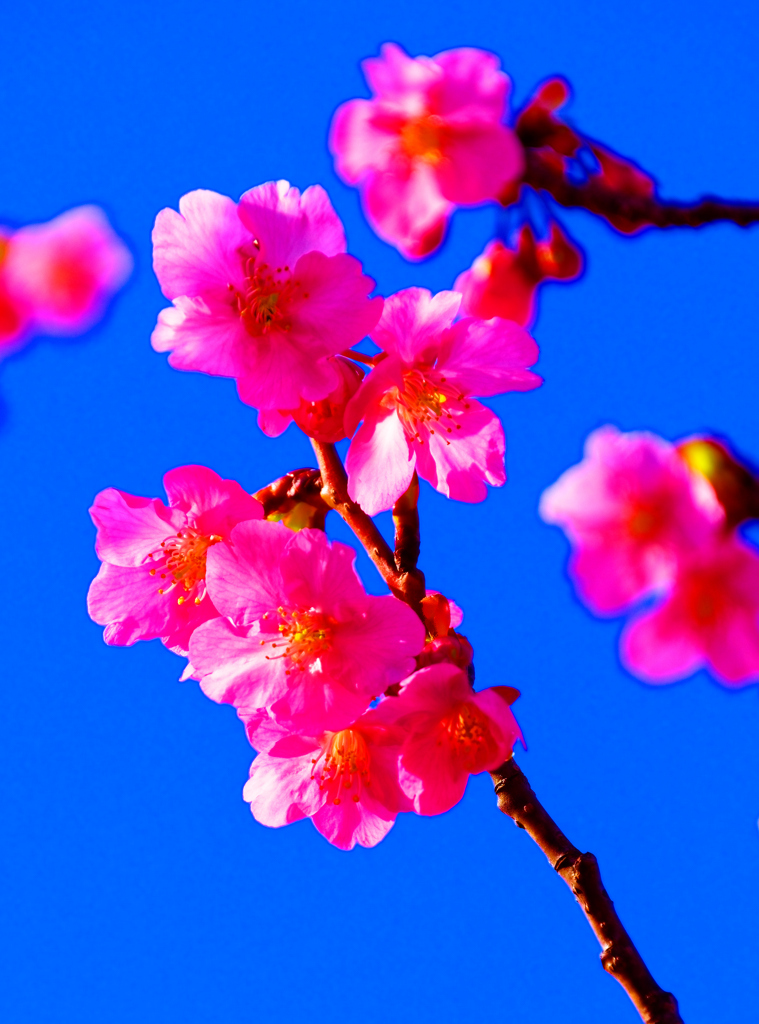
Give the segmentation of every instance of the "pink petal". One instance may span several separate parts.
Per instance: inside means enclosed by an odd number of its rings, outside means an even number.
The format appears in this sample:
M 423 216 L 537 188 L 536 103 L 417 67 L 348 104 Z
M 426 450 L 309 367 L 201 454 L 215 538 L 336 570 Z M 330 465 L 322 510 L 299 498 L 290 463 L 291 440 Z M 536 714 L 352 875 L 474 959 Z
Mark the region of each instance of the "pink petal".
M 441 423 L 433 433 L 427 429 L 422 433 L 425 443 L 414 442 L 412 446 L 417 458 L 417 468 L 419 475 L 439 491 L 452 499 L 469 502 L 481 502 L 487 495 L 486 483 L 492 486 L 501 486 L 506 480 L 504 464 L 505 439 L 500 421 L 492 411 L 471 398 L 464 408 L 452 402 L 448 411 L 453 423 L 461 426 L 459 430 Z
M 538 347 L 528 332 L 514 322 L 496 317 L 488 321 L 469 318 L 461 320 L 447 331 L 443 340 L 436 370 L 457 383 L 464 393 L 486 397 L 513 390 L 522 391 L 530 390 L 543 383 L 540 377 L 526 369 L 537 361 L 539 354 Z
M 312 607 L 332 610 L 346 608 L 352 605 L 364 606 L 367 596 L 355 568 L 356 553 L 353 548 L 338 542 L 330 542 L 322 530 L 305 528 L 293 536 L 281 560 L 282 581 L 293 606 Z
M 204 299 L 193 299 L 181 296 L 175 299 L 174 306 L 161 311 L 151 338 L 152 347 L 157 351 L 170 351 L 169 363 L 176 369 L 201 371 L 209 374 L 230 377 L 236 377 L 250 341 L 235 307 L 231 303 L 213 302 L 209 305 Z
M 448 218 L 453 211 L 453 205 L 442 195 L 435 171 L 428 163 L 418 161 L 413 163 L 399 156 L 388 169 L 370 174 L 366 181 L 363 197 L 366 215 L 378 235 L 398 248 L 407 259 L 420 259 L 432 252 L 442 241 Z
M 424 113 L 427 92 L 432 85 L 441 79 L 441 71 L 434 61 L 426 57 L 410 58 L 398 44 L 390 42 L 382 45 L 379 58 L 366 58 L 362 63 L 362 70 L 371 89 L 380 99 L 387 100 L 410 116 L 418 116 Z
M 297 408 L 302 397 L 318 396 L 323 399 L 337 384 L 339 379 L 328 356 L 309 349 L 309 338 L 274 329 L 255 339 L 249 338 L 245 349 L 235 368 L 239 396 L 243 402 L 257 408 L 278 410 Z
M 190 658 L 204 693 L 217 703 L 230 703 L 236 706 L 252 708 L 268 707 L 288 691 L 289 682 L 285 674 L 284 661 L 270 661 L 265 654 L 271 646 L 261 647 L 261 634 L 254 632 L 248 636 L 247 630 L 232 626 L 226 619 L 217 618 L 199 626 L 192 635 L 189 646 Z
M 208 616 L 208 606 L 200 608 L 191 601 L 178 606 L 175 589 L 159 595 L 160 579 L 150 575 L 149 566 L 125 567 L 103 563 L 98 574 L 91 584 L 88 595 L 88 612 L 94 621 L 106 627 L 104 636 L 107 644 L 130 646 L 139 639 L 149 639 L 164 637 L 183 629 L 189 623 L 201 624 Z
M 311 817 L 316 829 L 332 844 L 343 850 L 352 850 L 357 842 L 363 847 L 372 847 L 378 844 L 389 831 L 394 823 L 396 815 L 389 812 L 379 813 L 351 800 L 343 800 L 339 806 L 328 802 Z
M 471 125 L 456 131 L 451 131 L 444 144 L 444 158 L 435 168 L 441 194 L 450 202 L 462 205 L 481 203 L 489 199 L 496 199 L 511 182 L 519 178 L 524 168 L 524 152 L 514 133 L 500 125 L 482 126 Z
M 243 797 L 250 804 L 253 815 L 260 823 L 272 827 L 280 827 L 294 822 L 314 813 L 323 802 L 325 798 L 311 777 L 312 769 L 311 754 L 307 753 L 299 757 L 277 757 L 261 752 L 251 764 L 250 777 L 243 790 Z
M 198 189 L 183 196 L 179 203 L 179 213 L 167 207 L 158 214 L 153 232 L 153 265 L 164 295 L 171 300 L 181 296 L 225 295 L 230 284 L 239 289 L 244 288 L 244 260 L 239 250 L 247 249 L 254 254 L 251 235 L 239 218 L 236 203 L 230 198 L 208 190 Z
M 464 47 L 439 53 L 432 59 L 443 70 L 443 74 L 431 91 L 434 112 L 449 121 L 453 119 L 498 124 L 504 116 L 506 100 L 510 87 L 509 77 L 500 70 L 500 61 L 495 55 L 479 49 Z
M 263 509 L 260 503 L 243 489 L 236 481 L 223 479 L 211 469 L 202 466 L 190 465 L 170 470 L 164 477 L 164 486 L 172 507 L 178 507 L 187 513 L 198 530 L 203 533 L 218 534 L 226 537 L 238 522 L 263 518 Z
M 293 421 L 293 417 L 289 412 L 285 412 L 275 409 L 263 409 L 258 412 L 257 423 L 262 432 L 268 436 L 273 438 L 281 435 Z
M 302 193 L 283 180 L 275 182 L 269 182 L 251 189 L 240 198 L 239 217 L 259 244 L 262 258 L 272 266 L 293 267 L 300 258 L 309 252 L 318 251 L 329 257 L 346 251 L 346 245 L 343 227 L 324 189 L 318 185 L 311 186 Z
M 649 682 L 658 683 L 672 682 L 690 675 L 703 665 L 703 653 L 695 637 L 683 630 L 678 616 L 672 613 L 671 606 L 665 604 L 653 611 L 636 617 L 626 627 L 620 640 L 620 655 L 624 664 L 632 673 Z
M 230 617 L 238 624 L 250 625 L 265 613 L 277 608 L 286 600 L 281 573 L 281 563 L 284 554 L 295 535 L 282 524 L 263 521 L 246 521 L 232 529 L 231 544 L 216 544 L 208 550 L 206 583 L 215 605 L 223 615 Z
M 372 101 L 357 99 L 343 104 L 335 113 L 330 130 L 329 148 L 335 157 L 337 174 L 349 184 L 357 184 L 371 169 L 383 170 L 392 163 L 399 149 L 399 133 L 376 119 L 376 104 Z
M 139 566 L 153 553 L 160 551 L 161 542 L 173 534 L 186 523 L 186 518 L 181 511 L 168 509 L 160 499 L 152 499 L 135 496 L 109 487 L 97 495 L 89 512 L 98 530 L 96 549 L 99 559 L 121 566 Z
M 351 442 L 345 463 L 348 474 L 348 489 L 350 497 L 359 503 L 364 511 L 371 516 L 391 507 L 409 486 L 416 466 L 416 458 L 409 446 L 401 423 L 396 412 L 392 411 L 381 418 L 375 413 L 371 419 L 367 413 L 364 422 Z
M 413 287 L 403 290 L 386 299 L 382 315 L 371 335 L 372 340 L 386 352 L 398 355 L 404 363 L 411 365 L 421 361 L 433 364 L 440 350 L 442 334 L 453 322 L 460 308 L 461 296 L 458 292 L 442 291 L 434 295 L 426 289 Z M 460 354 L 457 361 L 462 362 Z

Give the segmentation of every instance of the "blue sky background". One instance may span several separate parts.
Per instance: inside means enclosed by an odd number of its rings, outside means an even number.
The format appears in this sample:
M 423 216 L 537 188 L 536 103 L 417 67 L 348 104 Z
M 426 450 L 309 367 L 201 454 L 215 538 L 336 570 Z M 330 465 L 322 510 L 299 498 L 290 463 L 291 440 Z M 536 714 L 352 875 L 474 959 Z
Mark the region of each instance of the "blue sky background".
M 0 223 L 41 222 L 80 202 L 101 203 L 136 253 L 136 272 L 107 319 L 82 340 L 41 340 L 0 367 L 0 534 L 3 538 L 0 742 L 0 1018 L 8 1024 L 308 1021 L 607 1024 L 638 1019 L 623 991 L 600 970 L 594 938 L 565 887 L 527 837 L 497 812 L 488 779 L 474 779 L 462 804 L 435 820 L 406 815 L 375 851 L 337 852 L 306 822 L 273 832 L 254 823 L 240 795 L 252 754 L 232 711 L 205 700 L 194 683 L 179 684 L 181 662 L 155 642 L 108 649 L 86 614 L 85 591 L 97 568 L 87 507 L 105 486 L 156 496 L 167 468 L 201 462 L 253 490 L 313 457 L 294 427 L 275 442 L 263 437 L 229 381 L 172 371 L 148 341 L 162 299 L 150 267 L 150 231 L 156 211 L 201 185 L 234 196 L 271 177 L 325 185 L 347 227 L 349 245 L 385 294 L 410 284 L 447 288 L 492 235 L 493 208 L 458 213 L 443 251 L 415 267 L 370 233 L 353 192 L 335 178 L 324 140 L 336 104 L 365 92 L 357 62 L 393 38 L 414 54 L 473 44 L 499 52 L 521 102 L 540 79 L 560 71 L 574 83 L 576 123 L 656 174 L 666 195 L 688 199 L 702 192 L 759 198 L 757 115 L 759 9 L 749 2 L 515 2 L 511 0 L 328 0 L 324 3 L 28 2 L 5 7 L 0 76 Z M 746 1024 L 759 1000 L 756 940 L 759 909 L 759 704 L 756 687 L 729 693 L 702 675 L 675 687 L 648 688 L 623 673 L 615 656 L 619 622 L 597 622 L 576 602 L 564 575 L 566 541 L 536 517 L 540 491 L 579 458 L 586 433 L 605 421 L 675 437 L 712 428 L 759 459 L 757 292 L 758 234 L 728 226 L 623 240 L 581 212 L 562 219 L 588 253 L 588 273 L 579 285 L 546 289 L 536 332 L 546 384 L 539 392 L 493 400 L 506 425 L 510 482 L 479 507 L 452 504 L 423 485 L 423 565 L 430 583 L 461 603 L 481 685 L 507 683 L 524 692 L 515 708 L 531 749 L 519 758 L 541 799 L 576 844 L 598 854 L 607 888 L 657 979 L 677 994 L 687 1024 Z M 382 588 L 363 557 L 366 586 Z

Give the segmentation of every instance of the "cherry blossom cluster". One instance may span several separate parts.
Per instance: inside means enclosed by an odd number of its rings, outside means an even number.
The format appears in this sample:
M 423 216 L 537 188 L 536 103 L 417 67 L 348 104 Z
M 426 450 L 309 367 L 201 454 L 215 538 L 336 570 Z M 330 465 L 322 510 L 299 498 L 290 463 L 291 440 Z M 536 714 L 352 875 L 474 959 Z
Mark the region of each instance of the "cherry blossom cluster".
M 440 814 L 461 799 L 469 774 L 496 767 L 509 757 L 520 732 L 509 706 L 517 692 L 501 686 L 475 692 L 471 685 L 472 648 L 456 630 L 461 614 L 444 596 L 430 591 L 413 606 L 397 596 L 369 596 L 354 569 L 354 549 L 328 539 L 324 531 L 264 510 L 262 491 L 256 497 L 205 467 L 187 465 L 165 474 L 167 502 L 107 489 L 91 508 L 102 566 L 89 592 L 89 611 L 112 645 L 157 638 L 189 661 L 183 678 L 196 678 L 209 698 L 235 706 L 257 755 L 244 793 L 257 820 L 274 827 L 306 817 L 337 847 L 372 846 L 385 835 L 400 811 Z M 351 437 L 345 464 L 349 497 L 367 517 L 394 506 L 416 486 L 416 473 L 449 497 L 472 502 L 484 499 L 487 486 L 505 483 L 503 426 L 478 397 L 536 388 L 541 379 L 529 369 L 539 356 L 536 344 L 523 328 L 511 321 L 460 316 L 461 294 L 412 288 L 386 298 L 368 296 L 374 285 L 346 249 L 343 227 L 319 185 L 301 192 L 282 181 L 252 188 L 237 202 L 212 192 L 196 191 L 158 215 L 153 238 L 156 274 L 171 306 L 160 313 L 152 344 L 176 366 L 235 378 L 241 399 L 257 408 L 261 429 L 275 436 L 293 421 L 321 445 Z M 352 348 L 368 335 L 379 351 L 371 357 Z
M 234 707 L 257 754 L 243 793 L 258 821 L 275 828 L 307 817 L 333 845 L 346 849 L 377 844 L 402 812 L 441 814 L 462 798 L 469 775 L 503 766 L 521 735 L 510 706 L 519 693 L 503 685 L 475 691 L 472 647 L 458 630 L 463 614 L 446 596 L 428 589 L 419 568 L 418 478 L 451 499 L 477 503 L 506 480 L 504 427 L 483 399 L 539 387 L 537 345 L 526 329 L 534 319 L 536 289 L 545 280 L 573 280 L 582 270 L 582 255 L 552 215 L 539 229 L 525 214 L 514 236 L 494 239 L 449 292 L 410 287 L 384 298 L 347 247 L 344 228 L 321 185 L 300 191 L 283 180 L 254 186 L 237 201 L 209 190 L 194 190 L 158 214 L 153 232 L 154 270 L 169 305 L 160 312 L 151 343 L 176 368 L 234 379 L 241 401 L 257 410 L 260 430 L 273 439 L 293 424 L 311 438 L 320 468 L 295 470 L 254 493 L 200 465 L 172 469 L 163 478 L 168 503 L 110 488 L 99 493 L 91 510 L 102 565 L 89 590 L 88 609 L 110 645 L 157 639 L 188 661 L 182 679 L 196 679 L 208 698 Z M 377 232 L 412 260 L 438 247 L 455 206 L 494 201 L 524 213 L 523 195 L 544 190 L 566 205 L 583 205 L 623 232 L 677 220 L 656 198 L 654 182 L 631 164 L 576 132 L 556 116 L 568 93 L 557 79 L 540 88 L 511 126 L 506 123 L 509 82 L 494 56 L 468 47 L 416 59 L 390 43 L 364 65 L 374 98 L 352 100 L 337 110 L 329 139 L 339 175 L 360 188 L 366 214 Z M 543 497 L 543 517 L 564 527 L 576 549 L 571 570 L 583 599 L 600 614 L 618 614 L 650 601 L 624 631 L 622 656 L 633 671 L 654 682 L 678 678 L 706 663 L 723 682 L 738 683 L 759 677 L 759 558 L 735 532 L 747 510 L 729 497 L 747 474 L 723 447 L 705 439 L 675 447 L 650 435 L 603 430 L 590 437 L 585 461 L 565 474 Z M 341 514 L 380 571 L 391 593 L 370 596 L 356 573 L 354 549 L 326 537 L 328 511 Z M 396 548 L 392 551 L 371 517 L 392 509 Z M 686 211 L 692 222 L 729 214 L 713 203 Z M 344 463 L 334 446 L 347 441 Z
M 759 553 L 737 532 L 737 525 L 756 514 L 753 478 L 718 441 L 701 438 L 689 439 L 676 446 L 647 432 L 622 433 L 609 425 L 592 433 L 586 443 L 584 461 L 566 471 L 542 496 L 540 511 L 545 520 L 563 527 L 573 548 L 568 570 L 580 597 L 596 614 L 614 616 L 635 611 L 621 635 L 620 656 L 628 669 L 647 682 L 664 683 L 682 679 L 705 667 L 723 684 L 736 686 L 759 681 Z
M 93 206 L 84 206 L 70 210 L 47 223 L 26 226 L 14 231 L 0 228 L 0 358 L 16 350 L 35 334 L 76 335 L 88 330 L 104 313 L 107 303 L 129 277 L 133 264 L 129 250 L 113 231 L 102 210 Z

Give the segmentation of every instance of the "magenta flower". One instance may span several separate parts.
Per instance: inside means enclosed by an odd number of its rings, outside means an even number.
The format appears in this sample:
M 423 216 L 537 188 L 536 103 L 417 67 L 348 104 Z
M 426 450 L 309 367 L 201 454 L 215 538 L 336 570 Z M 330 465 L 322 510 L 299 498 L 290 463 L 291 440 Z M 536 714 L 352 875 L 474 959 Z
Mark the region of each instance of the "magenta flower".
M 382 308 L 382 298 L 367 298 L 375 283 L 361 273 L 361 264 L 347 253 L 343 227 L 321 186 L 311 186 L 302 194 L 284 181 L 267 183 L 245 192 L 238 205 L 227 197 L 205 190 L 192 191 L 180 200 L 180 213 L 167 208 L 158 214 L 153 234 L 155 271 L 164 294 L 174 305 L 161 312 L 151 340 L 156 351 L 171 351 L 169 362 L 176 368 L 235 378 L 242 401 L 264 411 L 297 409 L 301 401 L 320 401 L 338 386 L 339 377 L 329 357 L 359 342 L 377 322 Z M 284 429 L 276 416 L 270 431 Z
M 246 722 L 252 743 L 262 751 L 253 762 L 243 794 L 257 820 L 268 827 L 279 827 L 309 816 L 320 833 L 334 845 L 346 851 L 357 844 L 370 848 L 384 838 L 401 810 L 411 810 L 411 804 L 400 788 L 398 777 L 398 759 L 405 734 L 398 728 L 379 721 L 374 711 L 368 711 L 344 729 L 315 736 L 291 735 L 260 712 Z
M 640 599 L 672 583 L 681 555 L 711 542 L 716 530 L 724 523 L 724 513 L 709 483 L 702 477 L 690 471 L 671 444 L 646 432 L 621 433 L 610 425 L 591 433 L 586 443 L 584 461 L 566 471 L 542 496 L 539 512 L 545 521 L 563 527 L 574 549 L 568 568 L 581 597 L 595 612 L 615 615 Z
M 512 755 L 514 743 L 522 736 L 504 692 L 509 693 L 508 688 L 494 687 L 477 692 L 473 691 L 465 672 L 451 664 L 436 664 L 417 671 L 402 687 L 399 696 L 384 699 L 374 713 L 380 721 L 400 727 L 407 733 L 400 756 L 400 784 L 418 814 L 429 815 L 444 813 L 460 801 L 464 794 L 469 775 L 496 768 Z
M 469 396 L 489 396 L 513 390 L 531 390 L 541 383 L 540 377 L 525 368 L 538 359 L 538 347 L 526 331 L 514 323 L 497 318 L 487 321 L 469 318 L 453 323 L 461 302 L 461 294 L 443 291 L 434 296 L 425 289 L 411 288 L 387 298 L 382 316 L 371 336 L 387 355 L 367 377 L 346 409 L 346 426 L 350 434 L 363 421 L 351 444 L 346 461 L 350 495 L 370 516 L 390 507 L 409 485 L 415 469 L 440 492 L 458 500 L 476 502 L 486 497 L 486 483 L 496 486 L 505 483 L 503 430 L 496 414 Z
M 7 344 L 9 349 L 32 331 L 56 335 L 79 334 L 91 327 L 102 315 L 108 302 L 130 275 L 133 263 L 130 252 L 112 229 L 102 210 L 94 206 L 84 206 L 70 210 L 47 223 L 25 226 L 0 238 L 0 346 Z
M 331 127 L 330 148 L 335 158 L 337 172 L 347 183 L 360 186 L 365 212 L 375 231 L 409 258 L 422 258 L 440 245 L 453 206 L 475 204 L 496 198 L 523 172 L 524 152 L 514 133 L 502 124 L 510 83 L 494 55 L 474 48 L 460 48 L 429 57 L 410 58 L 396 43 L 383 44 L 380 57 L 365 60 L 362 65 L 374 99 L 353 99 L 338 108 Z
M 666 683 L 687 677 L 701 668 L 708 668 L 723 684 L 737 686 L 759 681 L 759 555 L 737 537 L 718 538 L 681 561 L 675 582 L 664 602 L 636 617 L 626 626 L 621 639 L 621 657 L 628 669 L 650 683 Z
M 246 522 L 232 531 L 231 546 L 219 545 L 208 552 L 207 586 L 214 604 L 225 618 L 206 623 L 193 634 L 189 657 L 203 689 L 215 701 L 233 704 L 245 712 L 267 707 L 278 721 L 310 735 L 346 727 L 364 711 L 371 700 L 413 671 L 414 658 L 424 645 L 425 629 L 416 614 L 396 597 L 367 595 L 354 568 L 355 552 L 345 544 L 330 543 L 322 531 L 306 528 L 295 534 L 281 524 Z
M 141 639 L 161 638 L 165 645 L 186 655 L 191 634 L 200 624 L 219 615 L 206 589 L 206 563 L 209 550 L 227 545 L 233 527 L 243 521 L 263 518 L 263 507 L 234 481 L 224 480 L 208 468 L 190 465 L 169 471 L 163 479 L 170 507 L 157 498 L 138 497 L 110 488 L 100 493 L 89 511 L 98 530 L 96 551 L 103 564 L 88 593 L 88 611 L 94 621 L 105 626 L 104 638 L 107 644 L 130 645 Z

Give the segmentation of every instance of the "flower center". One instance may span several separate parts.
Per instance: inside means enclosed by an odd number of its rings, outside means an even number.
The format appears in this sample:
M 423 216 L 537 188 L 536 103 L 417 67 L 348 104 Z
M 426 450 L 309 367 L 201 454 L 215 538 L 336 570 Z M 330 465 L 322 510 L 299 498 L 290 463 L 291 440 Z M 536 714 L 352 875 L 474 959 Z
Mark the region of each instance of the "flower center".
M 179 586 L 185 593 L 176 598 L 179 605 L 183 604 L 190 591 L 205 580 L 207 555 L 208 548 L 219 542 L 222 538 L 216 534 L 204 535 L 191 527 L 187 527 L 161 543 L 160 551 L 148 555 L 151 560 L 161 559 L 161 564 L 150 569 L 151 577 L 159 574 L 162 581 L 171 580 L 158 589 L 158 594 L 164 594 Z M 205 594 L 205 587 L 202 592 L 195 595 L 194 604 L 200 604 Z
M 626 522 L 628 533 L 634 540 L 646 540 L 651 539 L 658 533 L 661 521 L 661 514 L 656 510 L 647 506 L 635 505 L 628 514 Z
M 284 331 L 290 331 L 290 325 L 287 315 L 287 308 L 300 284 L 292 279 L 289 266 L 273 268 L 264 263 L 257 265 L 255 257 L 249 257 L 246 263 L 246 281 L 244 294 L 235 290 L 235 297 L 239 314 L 248 333 L 256 338 L 267 333 L 275 327 Z
M 354 802 L 359 802 L 363 786 L 368 785 L 370 780 L 369 776 L 370 758 L 368 747 L 364 737 L 356 730 L 349 728 L 333 733 L 327 733 L 327 740 L 319 757 L 312 759 L 313 768 L 311 778 L 318 782 L 320 790 L 327 788 L 329 799 L 335 804 L 341 804 L 342 790 L 355 790 L 350 795 Z
M 434 435 L 437 430 L 449 445 L 446 435 L 462 428 L 454 419 L 453 410 L 461 402 L 465 410 L 470 407 L 464 396 L 446 382 L 445 378 L 441 377 L 436 381 L 429 379 L 420 369 L 410 369 L 403 374 L 403 388 L 393 387 L 388 394 L 386 404 L 395 407 L 408 439 L 424 443 L 424 438 L 419 430 L 424 429 Z
M 477 706 L 470 702 L 463 702 L 455 707 L 450 715 L 442 719 L 439 724 L 438 745 L 445 743 L 449 744 L 459 766 L 470 772 L 482 771 L 482 762 L 488 760 L 495 745 L 487 718 Z
M 404 153 L 410 158 L 419 158 L 428 163 L 436 165 L 443 159 L 442 146 L 444 127 L 442 119 L 436 115 L 423 115 L 423 116 L 407 122 L 402 127 L 400 131 L 401 146 Z
M 333 620 L 314 609 L 286 609 L 281 607 L 276 610 L 280 620 L 277 628 L 281 639 L 277 641 L 261 641 L 261 646 L 270 645 L 272 649 L 285 649 L 280 653 L 265 656 L 267 660 L 287 659 L 289 666 L 286 670 L 287 676 L 294 670 L 320 670 L 319 657 L 331 649 L 331 639 Z M 267 618 L 272 613 L 266 613 L 263 618 Z

